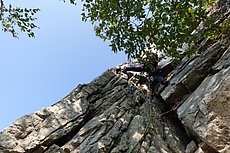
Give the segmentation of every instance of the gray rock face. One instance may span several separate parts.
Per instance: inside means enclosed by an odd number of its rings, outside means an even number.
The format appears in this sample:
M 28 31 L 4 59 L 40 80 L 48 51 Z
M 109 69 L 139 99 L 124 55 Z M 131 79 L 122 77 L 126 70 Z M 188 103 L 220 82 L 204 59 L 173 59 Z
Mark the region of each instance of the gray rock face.
M 220 40 L 211 41 L 207 39 L 202 42 L 199 50 L 195 56 L 190 59 L 184 59 L 172 73 L 168 74 L 172 67 L 169 63 L 164 69 L 163 75 L 168 75 L 169 84 L 168 87 L 158 90 L 161 95 L 151 96 L 149 91 L 148 82 L 139 83 L 137 73 L 122 74 L 124 73 L 117 73 L 115 69 L 108 70 L 88 84 L 80 85 L 64 98 L 51 106 L 23 117 L 14 122 L 11 126 L 3 130 L 0 134 L 0 153 L 218 153 L 230 153 L 230 147 L 230 64 L 230 36 Z M 229 0 L 220 0 L 209 13 L 224 14 L 230 10 Z M 198 31 L 202 31 L 201 27 Z
M 177 111 L 179 118 L 184 126 L 190 138 L 194 139 L 198 146 L 201 141 L 204 145 L 195 152 L 221 152 L 226 153 L 230 152 L 230 148 L 229 144 L 230 140 L 230 122 L 229 118 L 230 110 L 229 112 L 230 92 L 230 67 L 229 63 L 230 47 L 229 43 L 214 42 L 216 43 L 210 45 L 204 53 L 189 60 L 187 60 L 178 67 L 174 72 L 170 80 L 170 85 L 165 88 L 161 95 L 167 105 L 171 105 L 173 107 L 178 106 L 178 103 L 182 104 Z
M 207 77 L 198 88 L 195 92 L 191 94 L 188 98 L 177 111 L 179 116 L 189 133 L 193 133 L 193 135 L 197 135 L 200 139 L 219 152 L 225 152 L 230 151 L 230 67 L 226 68 L 228 69 L 223 69 L 218 73 L 213 76 Z
M 198 148 L 195 142 L 193 141 L 192 141 L 187 145 L 186 149 L 186 153 L 194 153 Z
M 228 46 L 228 47 L 224 53 L 223 53 L 221 57 L 217 62 L 212 68 L 214 71 L 219 71 L 223 69 L 228 68 L 230 65 L 230 46 Z
M 87 85 L 80 85 L 66 97 L 52 106 L 23 117 L 2 132 L 0 136 L 0 146 L 4 148 L 11 153 L 21 153 L 26 152 L 41 153 L 45 152 L 48 153 L 53 152 L 57 153 L 79 152 L 85 153 L 92 152 L 127 152 L 131 151 L 136 152 L 173 152 L 184 153 L 187 142 L 187 138 L 184 130 L 170 120 L 159 115 L 161 110 L 156 105 L 162 105 L 160 101 L 155 98 L 148 98 L 132 83 L 128 79 L 127 75 L 119 75 L 112 69 L 107 71 Z
M 206 53 L 194 56 L 193 58 L 182 63 L 181 64 L 178 68 L 173 75 L 174 75 L 170 81 L 170 85 L 166 87 L 166 88 L 161 94 L 162 98 L 166 101 L 170 102 L 170 104 L 174 104 L 181 100 L 184 96 L 194 91 L 200 84 L 204 79 L 206 77 L 211 73 L 212 73 L 212 65 L 214 65 L 222 55 L 225 50 L 224 46 L 221 42 L 217 42 L 211 46 L 207 49 Z
M 169 103 L 173 105 L 181 100 L 193 92 L 207 76 L 213 73 L 229 66 L 229 38 L 222 40 L 214 40 L 204 39 L 200 44 L 200 46 L 196 54 L 190 59 L 184 59 L 176 69 L 170 77 L 170 84 L 161 94 L 162 98 Z M 217 23 L 221 23 L 219 22 L 222 21 L 222 18 L 229 18 L 230 12 L 230 0 L 219 0 L 208 12 L 208 16 L 215 15 L 217 18 Z M 202 23 L 197 29 L 197 32 L 201 34 L 205 29 L 206 23 Z M 225 37 L 230 37 L 229 34 Z

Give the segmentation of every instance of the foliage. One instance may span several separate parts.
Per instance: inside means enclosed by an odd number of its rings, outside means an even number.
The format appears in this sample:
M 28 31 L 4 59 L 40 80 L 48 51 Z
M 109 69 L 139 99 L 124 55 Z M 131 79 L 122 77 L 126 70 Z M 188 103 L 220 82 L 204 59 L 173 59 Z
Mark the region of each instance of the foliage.
M 144 50 L 149 49 L 147 50 L 154 49 L 163 52 L 179 60 L 183 56 L 179 48 L 182 48 L 185 43 L 189 46 L 185 55 L 189 56 L 194 53 L 194 49 L 198 43 L 202 38 L 196 34 L 192 33 L 197 27 L 201 21 L 205 20 L 205 10 L 217 0 L 82 0 L 83 3 L 82 16 L 83 21 L 89 21 L 93 24 L 97 36 L 106 41 L 111 41 L 110 45 L 114 52 L 123 51 L 127 54 L 129 58 L 135 58 L 140 56 Z M 208 32 L 205 34 L 209 35 Z
M 18 37 L 18 35 L 17 30 L 21 30 L 23 32 L 28 33 L 26 34 L 30 37 L 34 37 L 35 36 L 34 31 L 33 33 L 34 28 L 39 28 L 35 25 L 34 21 L 37 19 L 33 16 L 40 10 L 37 8 L 33 9 L 29 8 L 24 8 L 14 7 L 11 5 L 10 4 L 7 8 L 4 4 L 2 0 L 1 0 L 0 11 L 0 18 L 2 25 L 2 30 L 5 32 L 9 32 L 11 33 L 13 37 Z
M 83 8 L 82 9 L 82 21 L 89 21 L 93 24 L 96 35 L 106 41 L 110 41 L 110 45 L 113 52 L 123 51 L 127 54 L 129 58 L 140 58 L 143 51 L 152 50 L 152 49 L 166 53 L 166 55 L 174 57 L 174 59 L 179 60 L 185 55 L 189 56 L 193 54 L 199 41 L 205 38 L 215 39 L 221 34 L 228 33 L 229 27 L 229 18 L 223 18 L 223 23 L 214 24 L 216 19 L 212 17 L 208 19 L 206 17 L 206 11 L 216 0 L 81 0 Z M 40 10 L 38 9 L 16 8 L 11 5 L 5 7 L 2 0 L 1 0 L 0 13 L 0 19 L 2 23 L 2 30 L 5 32 L 10 32 L 14 37 L 18 37 L 17 28 L 27 33 L 29 37 L 34 37 L 33 29 L 37 27 L 34 22 L 37 19 L 33 16 Z M 207 26 L 206 30 L 200 34 L 194 32 L 201 21 L 205 21 Z M 187 45 L 186 53 L 184 54 L 182 49 L 185 44 Z M 69 0 L 70 3 L 76 5 L 77 0 Z M 67 0 L 60 0 L 65 2 Z
M 82 21 L 89 21 L 93 24 L 96 35 L 106 41 L 110 41 L 110 45 L 113 52 L 123 51 L 127 54 L 129 58 L 135 58 L 142 59 L 141 56 L 146 50 L 152 50 L 164 52 L 168 56 L 172 56 L 177 63 L 184 55 L 191 56 L 199 46 L 199 41 L 205 38 L 214 39 L 229 33 L 229 15 L 223 15 L 220 19 L 214 15 L 207 18 L 207 11 L 218 0 L 81 0 L 83 5 L 82 12 Z M 197 28 L 201 22 L 205 23 L 205 30 L 197 32 Z M 76 4 L 76 0 L 70 0 L 71 4 Z M 182 49 L 185 45 L 187 50 Z M 222 22 L 215 22 L 218 20 Z

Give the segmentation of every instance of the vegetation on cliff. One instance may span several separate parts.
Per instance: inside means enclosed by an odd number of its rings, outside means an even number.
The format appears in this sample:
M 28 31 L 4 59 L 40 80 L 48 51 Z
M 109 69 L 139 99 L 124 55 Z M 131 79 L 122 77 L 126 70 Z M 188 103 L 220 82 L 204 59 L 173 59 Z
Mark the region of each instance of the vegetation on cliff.
M 96 35 L 106 41 L 110 41 L 110 45 L 113 52 L 123 51 L 130 58 L 135 58 L 140 56 L 144 49 L 155 49 L 165 53 L 169 56 L 174 57 L 175 60 L 181 59 L 184 55 L 192 55 L 198 46 L 199 42 L 204 38 L 209 38 L 214 39 L 225 33 L 229 27 L 229 18 L 225 18 L 229 15 L 223 15 L 221 19 L 217 21 L 215 17 L 206 16 L 210 12 L 206 10 L 217 0 L 183 0 L 179 1 L 175 0 L 138 0 L 140 1 L 132 0 L 107 0 L 103 1 L 99 0 L 82 0 L 82 21 L 89 21 L 93 24 Z M 0 18 L 2 25 L 2 30 L 5 32 L 10 32 L 14 37 L 18 37 L 17 29 L 27 33 L 29 37 L 35 37 L 33 29 L 38 27 L 34 22 L 36 19 L 35 14 L 40 10 L 37 8 L 33 9 L 29 8 L 18 8 L 11 5 L 5 7 L 3 0 L 1 0 Z M 198 25 L 203 22 L 206 22 L 206 28 L 200 33 L 196 32 Z M 187 47 L 185 54 L 181 52 L 183 47 Z M 77 0 L 70 0 L 70 3 L 77 4 Z

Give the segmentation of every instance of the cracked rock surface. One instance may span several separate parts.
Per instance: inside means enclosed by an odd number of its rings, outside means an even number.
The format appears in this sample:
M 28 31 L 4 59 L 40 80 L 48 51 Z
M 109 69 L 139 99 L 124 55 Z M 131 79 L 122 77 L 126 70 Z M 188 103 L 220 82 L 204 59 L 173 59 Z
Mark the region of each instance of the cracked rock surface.
M 2 148 L 2 152 L 18 152 L 16 153 L 29 152 L 39 153 L 46 152 L 98 152 L 127 152 L 133 149 L 136 152 L 155 152 L 161 150 L 164 152 L 184 152 L 188 139 L 183 128 L 182 128 L 168 118 L 159 116 L 160 110 L 157 105 L 162 105 L 157 98 L 150 98 L 146 99 L 146 95 L 141 92 L 135 85 L 128 81 L 128 77 L 116 74 L 114 70 L 110 69 L 87 85 L 80 85 L 66 97 L 54 105 L 29 115 L 22 117 L 15 122 L 10 127 L 6 128 L 0 136 L 0 146 L 8 151 L 4 151 Z
M 178 66 L 171 72 L 163 72 L 167 77 L 169 85 L 159 90 L 159 95 L 153 96 L 149 95 L 150 91 L 147 81 L 142 84 L 138 83 L 138 77 L 132 72 L 127 74 L 121 73 L 117 73 L 116 69 L 112 68 L 104 72 L 104 73 L 87 84 L 78 85 L 73 91 L 61 100 L 51 106 L 23 117 L 15 121 L 12 125 L 5 129 L 0 134 L 0 153 L 230 153 L 230 44 L 229 35 L 221 40 L 203 40 L 197 53 L 190 59 L 184 58 Z M 209 13 L 222 14 L 228 14 L 230 7 L 229 0 L 219 0 Z M 169 64 L 165 70 L 169 71 L 171 67 Z M 202 31 L 202 27 L 197 29 Z

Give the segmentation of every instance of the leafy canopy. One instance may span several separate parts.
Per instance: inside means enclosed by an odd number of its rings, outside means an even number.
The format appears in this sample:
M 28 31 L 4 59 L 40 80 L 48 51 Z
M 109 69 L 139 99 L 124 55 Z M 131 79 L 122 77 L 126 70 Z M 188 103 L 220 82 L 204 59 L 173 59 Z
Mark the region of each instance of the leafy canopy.
M 152 50 L 152 49 L 163 52 L 168 56 L 174 57 L 175 61 L 180 60 L 185 55 L 190 56 L 193 54 L 198 47 L 199 41 L 205 38 L 215 39 L 221 35 L 228 32 L 229 26 L 229 18 L 222 17 L 223 22 L 221 23 L 216 22 L 216 16 L 207 17 L 207 9 L 218 0 L 81 0 L 83 8 L 82 9 L 82 21 L 89 21 L 93 24 L 96 35 L 106 41 L 110 41 L 110 45 L 113 52 L 123 51 L 127 54 L 129 58 L 140 58 L 144 50 Z M 205 28 L 201 33 L 195 32 L 198 26 L 201 22 L 205 23 Z M 71 4 L 76 4 L 77 0 L 70 0 Z M 186 50 L 181 50 L 185 44 Z M 182 51 L 186 51 L 184 55 Z
M 34 29 L 39 27 L 34 23 L 36 19 L 34 16 L 39 10 L 38 8 L 33 9 L 29 8 L 25 8 L 13 7 L 12 5 L 6 6 L 4 4 L 3 0 L 1 0 L 0 3 L 0 19 L 2 27 L 2 31 L 11 33 L 13 37 L 18 37 L 18 35 L 17 31 L 19 30 L 26 33 L 30 37 L 34 37 L 35 35 L 33 31 Z
M 198 26 L 200 22 L 206 20 L 206 9 L 217 0 L 81 0 L 82 4 L 82 21 L 89 21 L 93 24 L 96 35 L 106 41 L 110 41 L 110 45 L 113 52 L 123 51 L 130 58 L 139 58 L 144 50 L 149 50 L 154 49 L 165 53 L 170 56 L 174 57 L 175 59 L 179 59 L 183 56 L 179 50 L 186 42 L 187 46 L 186 55 L 190 56 L 193 53 L 194 49 L 198 43 L 198 41 L 205 37 L 212 38 L 216 38 L 216 33 L 221 31 L 215 30 L 218 26 L 213 25 L 215 19 L 210 21 L 209 29 L 201 36 L 193 32 Z M 2 31 L 9 32 L 16 38 L 18 35 L 15 28 L 18 28 L 22 31 L 27 33 L 29 37 L 34 37 L 33 29 L 38 27 L 33 22 L 37 19 L 33 16 L 40 10 L 37 8 L 33 9 L 21 8 L 15 8 L 10 5 L 7 7 L 4 6 L 3 0 L 1 0 L 0 13 L 0 19 L 2 22 Z M 223 29 L 228 29 L 229 25 L 227 24 L 219 25 Z M 71 4 L 76 4 L 77 0 L 69 0 Z M 60 0 L 65 2 L 67 0 Z
M 93 24 L 97 36 L 101 37 L 104 40 L 110 40 L 112 49 L 114 52 L 123 51 L 130 57 L 138 57 L 146 49 L 150 49 L 154 48 L 174 57 L 179 57 L 182 55 L 178 52 L 178 48 L 181 48 L 184 43 L 190 44 L 197 41 L 197 37 L 190 35 L 193 31 L 204 18 L 205 12 L 205 4 L 208 2 L 201 0 L 83 0 L 83 11 L 82 15 L 83 21 L 89 21 Z

